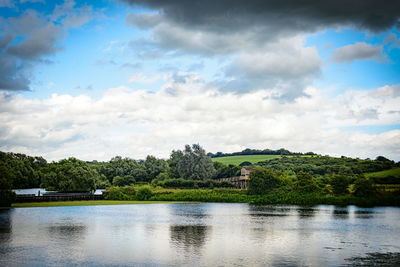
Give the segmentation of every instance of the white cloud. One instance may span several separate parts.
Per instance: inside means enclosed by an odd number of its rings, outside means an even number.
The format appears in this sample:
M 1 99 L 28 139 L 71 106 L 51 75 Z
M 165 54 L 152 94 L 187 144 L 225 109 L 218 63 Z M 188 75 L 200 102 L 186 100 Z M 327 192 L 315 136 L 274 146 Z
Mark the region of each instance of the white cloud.
M 376 97 L 383 89 L 368 91 L 350 91 L 331 100 L 325 98 L 319 90 L 310 87 L 305 91 L 309 96 L 298 97 L 292 102 L 283 103 L 270 97 L 270 91 L 259 91 L 243 94 L 223 93 L 202 83 L 200 78 L 192 74 L 181 74 L 185 79 L 178 82 L 170 76 L 161 90 L 155 93 L 123 87 L 108 89 L 101 98 L 95 99 L 85 95 L 75 96 L 54 94 L 49 98 L 42 100 L 30 100 L 21 95 L 0 93 L 0 150 L 19 152 L 44 156 L 48 159 L 57 159 L 74 156 L 87 160 L 95 159 L 107 160 L 116 155 L 143 158 L 149 154 L 167 158 L 171 150 L 180 148 L 187 143 L 200 143 L 206 150 L 214 152 L 219 151 L 231 152 L 247 148 L 270 148 L 275 149 L 283 147 L 295 151 L 312 151 L 324 154 L 353 156 L 373 158 L 380 154 L 400 161 L 400 130 L 385 131 L 379 134 L 370 134 L 360 131 L 341 131 L 341 127 L 351 126 L 397 124 L 400 120 L 400 114 L 395 112 L 400 96 L 384 95 Z M 379 116 L 368 116 L 368 108 L 373 108 Z
M 133 75 L 129 78 L 129 83 L 153 83 L 159 80 L 160 78 L 160 76 L 159 75 L 151 76 L 147 76 L 142 73 L 138 73 Z

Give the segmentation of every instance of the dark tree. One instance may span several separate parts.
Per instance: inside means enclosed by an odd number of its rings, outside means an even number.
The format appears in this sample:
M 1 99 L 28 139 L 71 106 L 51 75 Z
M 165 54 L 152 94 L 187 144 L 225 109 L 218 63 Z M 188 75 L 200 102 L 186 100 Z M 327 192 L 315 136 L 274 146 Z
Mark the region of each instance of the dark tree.
M 279 174 L 273 170 L 269 170 L 262 168 L 259 167 L 252 170 L 249 177 L 249 186 L 248 190 L 249 194 L 266 194 L 270 192 L 272 190 L 278 187 L 280 184 Z

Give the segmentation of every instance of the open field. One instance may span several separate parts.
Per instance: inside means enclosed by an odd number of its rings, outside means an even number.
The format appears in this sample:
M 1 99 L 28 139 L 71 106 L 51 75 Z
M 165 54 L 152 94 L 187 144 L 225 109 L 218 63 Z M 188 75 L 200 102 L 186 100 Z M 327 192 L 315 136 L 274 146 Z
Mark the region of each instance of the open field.
M 369 178 L 375 177 L 378 178 L 383 178 L 391 176 L 393 177 L 400 178 L 400 167 L 396 167 L 391 169 L 378 172 L 368 173 L 364 175 Z
M 231 164 L 236 165 L 238 165 L 243 162 L 246 161 L 253 163 L 256 163 L 262 161 L 269 160 L 274 158 L 281 157 L 280 155 L 240 155 L 238 156 L 234 156 L 222 157 L 212 158 L 212 161 L 216 162 L 214 161 L 220 162 L 227 165 Z
M 93 200 L 91 201 L 71 201 L 49 202 L 43 202 L 21 203 L 14 203 L 12 204 L 12 208 L 16 208 L 37 207 L 49 207 L 72 206 L 85 206 L 106 205 L 121 205 L 144 204 L 152 204 L 175 203 L 182 203 L 178 201 L 130 201 L 122 200 L 124 201 L 114 200 Z

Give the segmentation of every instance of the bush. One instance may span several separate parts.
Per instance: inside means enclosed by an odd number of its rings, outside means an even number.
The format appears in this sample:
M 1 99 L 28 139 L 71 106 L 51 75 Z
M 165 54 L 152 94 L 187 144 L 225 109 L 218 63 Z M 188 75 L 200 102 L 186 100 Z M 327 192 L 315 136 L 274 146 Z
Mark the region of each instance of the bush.
M 0 190 L 0 207 L 10 207 L 12 202 L 15 201 L 16 197 L 16 194 L 10 190 Z
M 356 180 L 353 188 L 354 192 L 353 194 L 358 197 L 370 197 L 375 195 L 376 194 L 376 190 L 374 189 L 373 184 L 371 180 L 366 178 L 363 178 Z
M 348 187 L 350 183 L 348 178 L 346 176 L 342 175 L 336 175 L 332 177 L 330 183 L 332 188 L 332 192 L 336 195 L 343 195 L 348 193 Z
M 143 187 L 139 189 L 138 190 L 136 194 L 136 198 L 139 200 L 148 200 L 153 196 L 153 192 L 148 188 L 147 187 Z
M 275 188 L 277 188 L 280 184 L 279 173 L 275 171 L 262 168 L 258 167 L 251 171 L 249 179 L 249 188 L 248 190 L 249 194 L 257 194 L 259 195 L 268 193 Z
M 122 176 L 124 177 L 116 176 L 113 179 L 113 185 L 116 186 L 122 186 L 129 185 L 135 183 L 135 180 L 133 176 L 129 176 L 130 175 L 126 176 Z
M 297 174 L 296 190 L 301 193 L 310 193 L 319 191 L 319 188 L 317 184 L 310 173 L 301 171 Z

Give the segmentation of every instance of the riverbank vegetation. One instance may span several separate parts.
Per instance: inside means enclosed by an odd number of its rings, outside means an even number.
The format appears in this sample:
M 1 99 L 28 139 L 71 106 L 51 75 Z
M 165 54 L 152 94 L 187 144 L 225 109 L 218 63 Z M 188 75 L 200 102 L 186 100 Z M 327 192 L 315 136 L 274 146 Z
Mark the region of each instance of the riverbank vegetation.
M 3 206 L 11 202 L 15 196 L 10 192 L 11 188 L 24 188 L 41 187 L 62 192 L 90 191 L 99 188 L 107 188 L 106 199 L 110 200 L 133 201 L 145 200 L 176 201 L 237 202 L 268 204 L 324 204 L 391 205 L 399 205 L 400 187 L 400 164 L 380 156 L 374 160 L 343 157 L 338 158 L 318 155 L 314 153 L 293 153 L 284 149 L 276 150 L 244 150 L 240 152 L 228 154 L 220 153 L 208 154 L 198 145 L 186 145 L 184 150 L 173 150 L 168 160 L 147 156 L 143 161 L 117 156 L 107 162 L 83 161 L 71 158 L 49 163 L 41 157 L 33 157 L 20 154 L 0 152 L 0 177 L 1 195 Z M 235 185 L 221 178 L 238 177 L 243 166 L 251 169 L 248 190 L 234 189 Z M 239 157 L 242 162 L 228 165 L 214 160 L 229 157 Z M 253 157 L 267 157 L 269 159 L 255 162 Z

